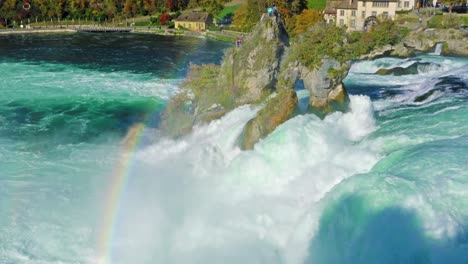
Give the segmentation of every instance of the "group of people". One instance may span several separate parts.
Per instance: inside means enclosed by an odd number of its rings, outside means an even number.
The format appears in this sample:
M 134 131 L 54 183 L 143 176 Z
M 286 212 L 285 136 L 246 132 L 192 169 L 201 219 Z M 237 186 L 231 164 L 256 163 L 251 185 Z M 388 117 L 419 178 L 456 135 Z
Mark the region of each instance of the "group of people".
M 278 12 L 277 13 L 277 8 L 275 4 L 274 3 L 272 7 L 268 7 L 267 10 L 269 16 L 277 16 Z

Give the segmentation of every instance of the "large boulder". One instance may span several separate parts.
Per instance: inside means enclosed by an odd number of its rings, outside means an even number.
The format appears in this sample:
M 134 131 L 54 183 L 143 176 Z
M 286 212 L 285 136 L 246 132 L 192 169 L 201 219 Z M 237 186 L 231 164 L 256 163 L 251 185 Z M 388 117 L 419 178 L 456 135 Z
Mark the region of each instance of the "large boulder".
M 327 114 L 334 111 L 346 111 L 349 98 L 345 88 L 342 82 L 347 75 L 350 66 L 350 62 L 341 63 L 334 59 L 324 57 L 321 61 L 320 66 L 310 69 L 296 61 L 289 64 L 282 72 L 279 82 L 280 87 L 288 89 L 292 89 L 297 81 L 302 80 L 304 84 L 304 88 L 308 90 L 310 95 L 309 107 L 309 111 L 317 114 L 322 117 Z
M 310 99 L 309 106 L 313 111 L 317 111 L 323 114 L 329 113 L 333 111 L 346 109 L 346 105 L 349 99 L 346 91 L 342 83 L 348 72 L 350 66 L 350 62 L 342 63 L 330 58 L 323 58 L 321 67 L 311 70 L 304 67 L 301 74 L 305 87 L 310 93 Z
M 409 57 L 413 55 L 413 49 L 406 47 L 404 43 L 403 44 L 402 42 L 395 45 L 385 45 L 381 47 L 377 48 L 366 54 L 360 56 L 359 59 L 362 60 L 369 60 L 387 56 L 404 57 Z
M 241 149 L 252 149 L 255 144 L 261 139 L 266 137 L 269 134 L 276 129 L 276 127 L 288 120 L 296 108 L 298 103 L 298 99 L 295 91 L 291 89 L 279 89 L 275 97 L 271 98 L 266 104 L 258 113 L 254 118 L 250 120 L 244 128 L 244 130 L 240 140 L 240 145 Z

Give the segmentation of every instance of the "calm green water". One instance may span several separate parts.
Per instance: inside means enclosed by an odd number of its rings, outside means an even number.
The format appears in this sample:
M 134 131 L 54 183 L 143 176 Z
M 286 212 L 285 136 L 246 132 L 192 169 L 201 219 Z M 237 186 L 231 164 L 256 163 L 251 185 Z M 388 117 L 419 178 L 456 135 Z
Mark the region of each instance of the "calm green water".
M 190 62 L 219 63 L 226 44 L 198 39 L 122 34 L 72 34 L 68 35 L 0 36 L 0 263 L 98 263 L 96 242 L 102 232 L 101 219 L 108 188 L 121 158 L 120 143 L 131 126 L 139 121 L 148 125 L 143 134 L 143 143 L 133 156 L 112 239 L 109 263 L 468 263 L 468 103 L 468 59 L 426 55 L 406 60 L 389 58 L 354 63 L 345 83 L 352 95 L 350 112 L 333 114 L 322 120 L 312 115 L 300 115 L 288 121 L 250 151 L 240 151 L 236 144 L 244 124 L 255 115 L 256 108 L 240 107 L 218 121 L 195 129 L 192 134 L 175 141 L 158 137 L 159 113 L 169 98 L 175 94 Z M 417 74 L 398 76 L 378 76 L 373 73 L 380 68 L 404 67 L 423 62 Z

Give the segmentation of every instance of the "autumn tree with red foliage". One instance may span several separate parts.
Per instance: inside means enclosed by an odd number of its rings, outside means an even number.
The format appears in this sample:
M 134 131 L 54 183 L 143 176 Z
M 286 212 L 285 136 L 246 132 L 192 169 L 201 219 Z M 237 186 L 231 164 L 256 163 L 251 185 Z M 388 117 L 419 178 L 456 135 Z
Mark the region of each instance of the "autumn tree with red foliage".
M 166 0 L 166 7 L 171 11 L 173 11 L 175 6 L 174 4 L 174 0 Z
M 160 16 L 159 21 L 161 25 L 165 25 L 167 23 L 172 20 L 172 18 L 169 14 L 165 13 L 164 13 Z

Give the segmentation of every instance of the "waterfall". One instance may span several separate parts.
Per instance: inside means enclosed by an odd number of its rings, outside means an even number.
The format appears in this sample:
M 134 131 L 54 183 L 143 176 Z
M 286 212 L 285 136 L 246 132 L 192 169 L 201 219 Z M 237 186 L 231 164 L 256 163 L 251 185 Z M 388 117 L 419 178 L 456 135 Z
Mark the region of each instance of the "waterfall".
M 435 49 L 434 54 L 436 55 L 440 55 L 442 50 L 442 47 L 443 43 L 437 43 Z

